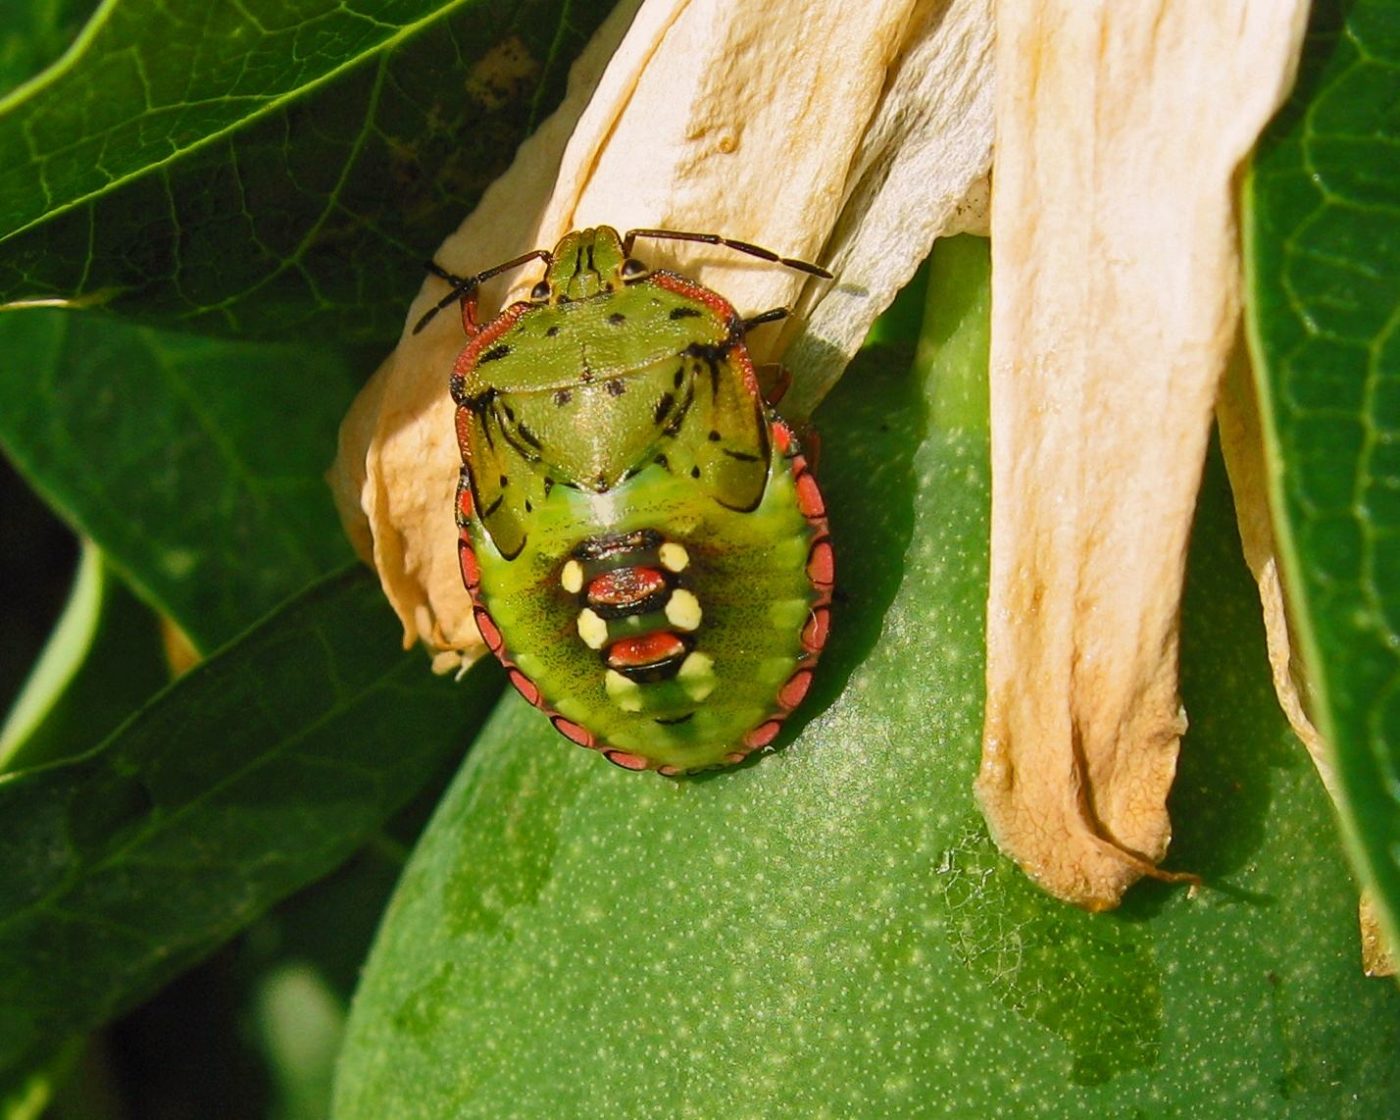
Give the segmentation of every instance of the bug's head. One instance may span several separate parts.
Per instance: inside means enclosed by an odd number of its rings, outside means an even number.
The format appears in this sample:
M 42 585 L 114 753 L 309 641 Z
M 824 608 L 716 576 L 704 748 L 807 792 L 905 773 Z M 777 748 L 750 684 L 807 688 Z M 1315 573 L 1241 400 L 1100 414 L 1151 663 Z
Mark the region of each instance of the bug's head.
M 618 289 L 627 282 L 647 273 L 645 266 L 628 258 L 618 233 L 611 227 L 601 226 L 594 229 L 577 230 L 566 234 L 553 250 L 545 278 L 531 293 L 532 298 L 542 301 L 559 302 L 586 299 L 599 293 Z

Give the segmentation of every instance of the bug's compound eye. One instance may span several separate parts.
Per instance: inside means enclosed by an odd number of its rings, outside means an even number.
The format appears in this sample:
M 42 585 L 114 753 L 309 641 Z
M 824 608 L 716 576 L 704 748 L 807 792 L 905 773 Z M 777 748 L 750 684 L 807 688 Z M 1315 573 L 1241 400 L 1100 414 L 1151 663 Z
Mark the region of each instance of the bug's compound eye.
M 628 258 L 621 266 L 620 275 L 624 281 L 638 280 L 650 274 L 651 269 L 645 264 L 634 258 Z
M 540 281 L 531 289 L 529 299 L 534 302 L 544 302 L 548 300 L 551 289 L 547 281 Z

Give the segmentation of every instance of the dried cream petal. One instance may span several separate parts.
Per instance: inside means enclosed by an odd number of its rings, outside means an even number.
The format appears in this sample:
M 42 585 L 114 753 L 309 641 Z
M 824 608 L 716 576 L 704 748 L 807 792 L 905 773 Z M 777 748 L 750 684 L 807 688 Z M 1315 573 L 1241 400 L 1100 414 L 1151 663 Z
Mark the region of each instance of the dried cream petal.
M 1237 330 L 1240 274 L 1233 205 L 1235 172 L 1292 82 L 1308 6 L 1300 0 L 1241 0 L 1201 3 L 1084 4 L 1078 0 L 1041 0 L 997 8 L 997 159 L 992 209 L 993 257 L 991 376 L 993 493 L 986 720 L 978 796 L 998 844 L 1050 893 L 1090 909 L 1106 908 L 1164 855 L 1171 834 L 1165 803 L 1185 722 L 1177 691 L 1177 623 L 1186 547 L 1215 396 Z
M 986 233 L 988 220 L 987 178 L 992 159 L 993 42 L 991 0 L 923 0 L 916 8 L 903 51 L 891 67 L 889 83 L 858 150 L 848 180 L 848 196 L 829 239 L 823 260 L 840 278 L 812 309 L 788 354 L 789 364 L 803 374 L 784 401 L 785 412 L 807 416 L 834 384 L 864 340 L 872 322 L 911 277 L 938 237 L 964 232 Z

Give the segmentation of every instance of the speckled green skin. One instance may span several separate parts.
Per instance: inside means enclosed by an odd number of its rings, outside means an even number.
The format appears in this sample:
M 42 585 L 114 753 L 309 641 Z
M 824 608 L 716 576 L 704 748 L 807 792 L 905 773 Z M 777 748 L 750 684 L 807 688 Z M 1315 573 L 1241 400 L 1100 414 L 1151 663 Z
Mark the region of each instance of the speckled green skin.
M 569 235 L 553 253 L 545 298 L 513 305 L 477 331 L 457 363 L 453 387 L 466 472 L 459 502 L 464 577 L 478 605 L 478 623 L 519 689 L 577 743 L 601 749 L 619 765 L 681 773 L 733 761 L 768 741 L 802 692 L 821 645 L 811 637 L 814 612 L 830 599 L 808 571 L 814 541 L 825 536 L 825 520 L 795 482 L 808 471 L 790 431 L 762 400 L 743 342 L 742 321 L 720 297 L 678 276 L 656 272 L 623 279 L 617 235 L 605 228 Z M 682 633 L 711 664 L 701 674 L 626 686 L 626 702 L 619 702 L 616 673 L 610 688 L 602 652 L 580 637 L 580 597 L 560 576 L 579 542 L 644 528 L 685 549 L 686 567 L 668 579 L 695 596 L 703 613 L 698 627 Z M 609 638 L 676 629 L 654 612 L 614 625 Z M 783 691 L 799 672 L 801 687 Z

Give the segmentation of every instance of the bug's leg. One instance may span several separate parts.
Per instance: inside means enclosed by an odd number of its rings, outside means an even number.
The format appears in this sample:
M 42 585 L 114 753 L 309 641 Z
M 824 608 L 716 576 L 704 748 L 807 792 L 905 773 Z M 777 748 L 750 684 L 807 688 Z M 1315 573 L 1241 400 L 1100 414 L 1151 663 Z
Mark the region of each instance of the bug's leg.
M 542 259 L 548 264 L 553 260 L 548 250 L 536 249 L 472 276 L 460 277 L 432 261 L 425 262 L 425 267 L 430 273 L 451 284 L 451 290 L 421 317 L 413 329 L 413 334 L 417 334 L 440 312 L 455 302 L 461 301 L 464 327 L 470 337 L 479 329 L 476 319 L 476 294 L 481 284 L 500 273 L 537 259 Z
M 479 287 L 473 285 L 468 292 L 464 292 L 461 297 L 461 313 L 464 332 L 469 339 L 474 337 L 480 331 L 480 325 L 477 320 L 478 297 Z
M 793 379 L 790 371 L 780 363 L 765 363 L 754 368 L 764 403 L 770 408 L 775 408 L 792 386 Z M 788 428 L 792 430 L 799 451 L 805 454 L 814 470 L 819 454 L 820 438 L 810 424 L 790 424 Z M 785 319 L 791 314 L 791 308 L 779 307 L 742 320 L 746 333 L 756 326 Z
M 787 368 L 779 363 L 766 363 L 755 367 L 755 373 L 763 400 L 770 408 L 778 405 L 792 384 L 792 377 Z
M 755 367 L 755 372 L 759 385 L 760 393 L 765 403 L 770 406 L 776 406 L 791 386 L 792 380 L 790 373 L 780 363 L 766 363 Z M 746 335 L 756 327 L 764 324 L 785 320 L 791 313 L 791 309 L 786 307 L 778 307 L 741 320 Z
M 773 410 L 774 401 L 765 395 L 765 403 L 768 407 L 770 420 L 782 433 L 778 441 L 778 448 L 787 459 L 802 458 L 810 469 L 815 473 L 820 458 L 821 440 L 819 433 L 810 421 L 798 422 L 782 418 Z M 786 379 L 781 389 L 786 389 L 791 382 L 791 377 L 783 367 L 763 367 L 765 373 L 770 368 L 776 369 L 779 375 Z
M 445 269 L 434 261 L 428 261 L 424 264 L 427 271 L 451 284 L 451 290 L 422 316 L 414 326 L 412 333 L 417 334 L 440 312 L 444 310 L 455 302 L 462 301 L 464 312 L 464 324 L 466 323 L 465 308 L 468 298 L 472 300 L 474 318 L 475 293 L 479 282 L 477 277 L 461 277 Z M 468 330 L 469 335 L 475 333 L 475 323 Z

